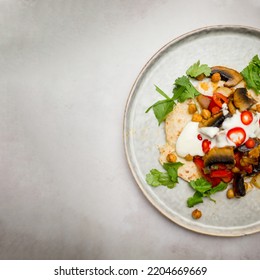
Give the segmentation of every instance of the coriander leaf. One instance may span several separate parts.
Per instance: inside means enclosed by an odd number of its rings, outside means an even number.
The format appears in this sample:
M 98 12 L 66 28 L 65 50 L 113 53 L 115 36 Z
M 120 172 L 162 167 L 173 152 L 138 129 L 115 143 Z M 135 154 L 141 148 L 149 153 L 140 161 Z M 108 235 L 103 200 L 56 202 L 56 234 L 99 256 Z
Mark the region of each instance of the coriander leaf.
M 225 190 L 227 188 L 228 184 L 223 182 L 220 182 L 218 185 L 212 188 L 203 195 L 207 197 L 210 199 L 210 200 L 216 203 L 216 201 L 215 200 L 211 198 L 211 195 L 216 193 L 217 192 Z
M 178 168 L 182 166 L 183 164 L 180 162 L 176 162 L 174 163 L 164 163 L 163 166 L 164 168 L 167 172 L 170 177 L 172 182 L 177 183 L 178 183 Z
M 178 162 L 174 163 L 165 163 L 163 166 L 166 171 L 167 172 L 161 172 L 156 169 L 152 169 L 146 176 L 146 182 L 150 185 L 154 187 L 156 187 L 160 185 L 163 185 L 171 189 L 171 188 L 175 187 L 176 183 L 178 183 L 178 168 L 183 165 L 182 163 Z
M 169 172 L 164 172 L 163 174 L 162 172 L 159 178 L 159 182 L 160 180 L 161 185 L 163 185 L 171 189 L 174 188 L 177 182 L 176 180 L 173 181 L 171 177 L 168 173 Z
M 217 192 L 225 190 L 227 188 L 228 184 L 223 182 L 220 182 L 218 185 L 210 189 L 212 190 L 208 191 L 209 194 L 211 195 Z
M 153 105 L 153 109 L 155 116 L 156 117 L 158 121 L 158 125 L 159 125 L 164 121 L 167 116 L 173 109 L 175 102 L 171 99 L 169 100 L 168 99 L 160 101 Z
M 228 184 L 223 182 L 221 182 L 216 186 L 212 188 L 212 186 L 210 182 L 203 178 L 199 178 L 199 179 L 191 181 L 190 183 L 191 187 L 195 190 L 193 197 L 188 198 L 187 202 L 188 206 L 188 207 L 192 207 L 197 204 L 203 202 L 203 197 L 207 197 L 212 201 L 216 202 L 215 200 L 211 198 L 211 195 L 215 194 L 217 192 L 222 191 L 226 189 Z
M 191 77 L 195 78 L 200 75 L 203 74 L 206 76 L 209 76 L 211 72 L 211 68 L 207 65 L 205 64 L 201 64 L 200 66 L 200 60 L 197 61 L 197 62 L 190 66 L 186 72 L 187 75 Z
M 150 169 L 150 173 L 146 175 L 146 180 L 148 184 L 154 187 L 156 187 L 162 184 L 160 183 L 159 179 L 161 172 L 156 169 L 152 169 L 151 171 Z
M 249 65 L 245 68 L 243 69 L 241 73 L 243 77 L 246 82 L 248 88 L 254 90 L 256 94 L 260 94 L 260 60 L 258 56 L 259 55 L 255 55 L 249 63 Z
M 202 203 L 203 203 L 203 199 L 202 196 L 203 196 L 200 192 L 196 191 L 193 196 L 188 198 L 187 203 L 188 207 L 190 208 L 197 204 Z
M 190 98 L 194 98 L 200 94 L 192 84 L 187 76 L 183 76 L 181 77 L 176 79 L 174 85 L 175 83 L 175 89 L 174 87 L 173 92 L 174 94 L 173 99 L 179 101 L 179 102 L 183 102 Z
M 194 190 L 199 192 L 203 194 L 204 193 L 207 191 L 211 190 L 212 185 L 211 184 L 211 183 L 207 181 L 207 180 L 203 178 L 198 178 L 200 179 L 190 181 L 190 184 L 191 186 Z
M 176 182 L 177 181 L 172 181 L 170 175 L 166 172 L 161 172 L 156 169 L 152 169 L 149 174 L 146 175 L 146 181 L 149 185 L 153 187 L 157 187 L 161 185 L 163 185 L 169 188 L 173 188 L 175 186 Z
M 183 163 L 179 162 L 176 162 L 172 163 L 164 163 L 163 166 L 165 170 L 168 170 L 170 168 L 175 168 L 176 170 L 180 167 L 184 165 Z
M 170 99 L 170 97 L 162 90 L 157 86 L 155 84 L 156 90 L 157 92 L 161 94 L 161 95 L 167 99 Z
M 149 112 L 151 108 L 152 109 L 153 109 L 154 114 L 158 121 L 159 126 L 163 121 L 164 121 L 168 114 L 172 111 L 175 104 L 174 100 L 171 98 L 158 87 L 156 86 L 156 91 L 162 95 L 166 99 L 158 101 L 148 108 L 145 113 Z

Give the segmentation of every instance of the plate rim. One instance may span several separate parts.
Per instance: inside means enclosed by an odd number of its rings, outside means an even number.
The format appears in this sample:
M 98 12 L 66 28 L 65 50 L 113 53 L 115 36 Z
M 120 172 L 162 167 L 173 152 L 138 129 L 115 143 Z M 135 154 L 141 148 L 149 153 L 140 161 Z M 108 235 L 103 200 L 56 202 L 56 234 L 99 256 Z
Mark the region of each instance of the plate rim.
M 210 231 L 206 231 L 207 227 L 204 228 L 200 226 L 194 228 L 194 226 L 190 226 L 181 221 L 175 219 L 165 210 L 158 206 L 143 186 L 136 173 L 132 164 L 130 157 L 130 152 L 128 149 L 128 142 L 129 142 L 126 129 L 127 127 L 127 116 L 130 106 L 132 100 L 135 93 L 135 90 L 144 73 L 160 54 L 169 47 L 174 44 L 184 39 L 197 34 L 207 31 L 211 32 L 216 31 L 224 31 L 225 29 L 231 31 L 238 31 L 242 33 L 246 31 L 260 34 L 260 29 L 255 27 L 243 25 L 211 25 L 195 29 L 178 36 L 169 41 L 156 51 L 147 61 L 141 69 L 138 74 L 133 83 L 129 93 L 127 99 L 124 110 L 123 123 L 123 136 L 124 150 L 125 156 L 127 160 L 128 166 L 134 178 L 136 183 L 143 194 L 148 201 L 165 217 L 175 224 L 192 232 L 206 235 L 210 236 L 227 237 L 239 237 L 254 234 L 260 232 L 260 225 L 255 228 L 251 225 L 243 231 L 243 228 L 240 228 L 241 232 L 236 231 L 235 227 L 227 229 L 227 231 L 217 231 L 211 230 L 215 227 L 211 227 Z

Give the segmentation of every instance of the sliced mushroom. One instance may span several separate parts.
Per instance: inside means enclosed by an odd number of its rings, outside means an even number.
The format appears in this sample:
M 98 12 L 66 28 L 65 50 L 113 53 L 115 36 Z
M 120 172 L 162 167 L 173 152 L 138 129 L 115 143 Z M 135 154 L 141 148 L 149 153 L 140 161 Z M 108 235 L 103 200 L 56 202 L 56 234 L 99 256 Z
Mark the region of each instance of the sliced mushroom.
M 233 102 L 235 107 L 241 111 L 247 110 L 248 109 L 257 102 L 252 98 L 249 97 L 247 93 L 247 89 L 245 88 L 237 88 L 234 93 L 233 98 Z
M 243 78 L 241 74 L 240 73 L 233 69 L 222 66 L 213 66 L 215 67 L 211 67 L 211 75 L 215 74 L 213 73 L 218 73 L 221 75 L 221 79 L 225 81 L 225 82 L 224 86 L 228 87 L 232 87 L 238 84 Z
M 220 127 L 223 122 L 227 116 L 224 116 L 222 111 L 220 111 L 220 112 L 214 115 L 208 119 L 207 120 L 203 120 L 200 124 L 199 126 L 202 127 Z
M 228 109 L 231 115 L 235 114 L 236 112 L 236 107 L 235 107 L 233 102 L 230 98 L 227 105 L 228 107 Z
M 232 94 L 233 91 L 231 91 L 233 90 L 227 87 L 219 87 L 213 92 L 216 93 L 220 93 L 225 96 L 228 97 Z
M 228 165 L 229 168 L 233 167 L 235 163 L 234 152 L 232 147 L 231 147 L 225 146 L 227 147 L 220 147 L 222 148 L 215 147 L 210 150 L 204 157 L 204 161 L 205 167 L 210 167 L 215 164 L 224 164 Z
M 246 195 L 246 190 L 243 176 L 239 173 L 235 173 L 233 179 L 233 187 L 234 195 L 237 197 L 241 197 Z

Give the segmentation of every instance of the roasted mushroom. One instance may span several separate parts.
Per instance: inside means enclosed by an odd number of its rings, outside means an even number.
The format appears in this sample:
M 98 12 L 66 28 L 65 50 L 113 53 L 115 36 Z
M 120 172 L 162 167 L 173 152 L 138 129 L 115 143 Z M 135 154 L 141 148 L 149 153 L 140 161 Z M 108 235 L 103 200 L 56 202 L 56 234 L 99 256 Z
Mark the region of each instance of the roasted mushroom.
M 227 147 L 220 147 L 222 148 L 216 147 L 212 148 L 204 157 L 204 163 L 205 167 L 211 167 L 212 165 L 219 164 L 224 164 L 231 168 L 234 166 L 235 162 L 234 152 L 232 147 L 231 147 L 225 146 Z
M 221 79 L 225 81 L 225 82 L 224 86 L 228 87 L 232 87 L 238 84 L 243 78 L 241 74 L 235 70 L 233 69 L 222 66 L 213 66 L 215 67 L 211 67 L 211 75 L 215 74 L 213 73 L 218 73 L 221 75 Z
M 214 115 L 208 119 L 206 120 L 202 120 L 204 121 L 200 122 L 200 125 L 198 126 L 203 127 L 220 127 L 223 122 L 227 116 L 224 116 L 222 111 L 220 111 L 220 112 Z
M 234 93 L 233 96 L 233 102 L 235 107 L 241 111 L 247 110 L 248 109 L 257 102 L 252 98 L 249 97 L 247 93 L 247 89 L 245 88 L 237 88 Z
M 234 195 L 237 197 L 241 197 L 246 195 L 246 191 L 245 187 L 244 178 L 240 173 L 235 173 L 233 179 L 233 187 Z

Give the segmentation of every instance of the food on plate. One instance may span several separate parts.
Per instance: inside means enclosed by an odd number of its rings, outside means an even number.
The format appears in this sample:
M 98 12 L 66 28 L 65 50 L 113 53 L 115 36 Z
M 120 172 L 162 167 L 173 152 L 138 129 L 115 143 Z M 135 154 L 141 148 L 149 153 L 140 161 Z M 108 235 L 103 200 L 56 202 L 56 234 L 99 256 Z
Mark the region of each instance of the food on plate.
M 186 74 L 176 79 L 174 83 L 172 98 L 156 85 L 156 91 L 165 98 L 158 101 L 147 109 L 148 113 L 152 108 L 159 125 L 163 122 L 166 136 L 166 143 L 159 148 L 160 155 L 159 160 L 164 170 L 163 172 L 153 168 L 146 176 L 147 183 L 154 187 L 162 185 L 172 188 L 178 183 L 178 177 L 186 180 L 195 191 L 193 196 L 187 199 L 187 206 L 191 207 L 202 202 L 205 197 L 215 201 L 212 197 L 214 193 L 228 189 L 225 196 L 229 199 L 242 197 L 254 187 L 260 188 L 260 61 L 258 55 L 255 55 L 246 67 L 241 71 L 224 66 L 216 66 L 210 67 L 206 64 L 195 63 L 187 69 Z

